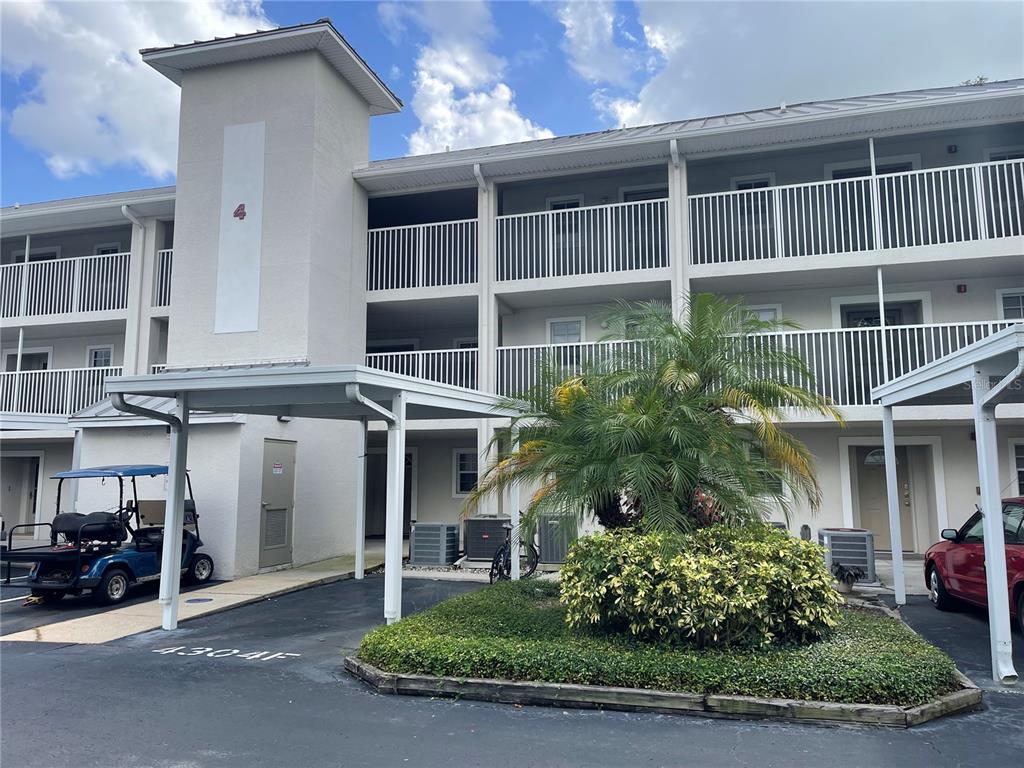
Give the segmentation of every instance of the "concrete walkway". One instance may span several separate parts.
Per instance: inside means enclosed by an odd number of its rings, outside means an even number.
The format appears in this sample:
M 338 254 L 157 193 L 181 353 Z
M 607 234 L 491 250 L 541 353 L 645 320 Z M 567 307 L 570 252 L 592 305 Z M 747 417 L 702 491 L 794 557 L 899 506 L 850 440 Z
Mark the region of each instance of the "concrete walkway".
M 354 577 L 354 556 L 343 556 L 294 568 L 263 573 L 213 585 L 200 590 L 184 593 L 179 598 L 179 623 L 310 587 Z M 57 622 L 1 636 L 0 641 L 87 644 L 100 644 L 161 627 L 161 607 L 156 599 L 90 615 Z M 366 569 L 383 565 L 383 551 L 368 545 L 366 553 Z

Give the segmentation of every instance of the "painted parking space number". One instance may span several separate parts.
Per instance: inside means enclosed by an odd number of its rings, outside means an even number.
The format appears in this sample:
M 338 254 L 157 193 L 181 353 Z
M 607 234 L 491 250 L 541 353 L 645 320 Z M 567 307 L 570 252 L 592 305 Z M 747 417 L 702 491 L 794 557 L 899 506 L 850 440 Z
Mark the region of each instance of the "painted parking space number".
M 253 661 L 292 658 L 301 656 L 301 654 L 295 653 L 272 652 L 268 651 L 243 652 L 238 649 L 216 649 L 209 647 L 198 647 L 190 648 L 183 646 L 167 647 L 151 651 L 156 654 L 213 658 L 235 658 Z

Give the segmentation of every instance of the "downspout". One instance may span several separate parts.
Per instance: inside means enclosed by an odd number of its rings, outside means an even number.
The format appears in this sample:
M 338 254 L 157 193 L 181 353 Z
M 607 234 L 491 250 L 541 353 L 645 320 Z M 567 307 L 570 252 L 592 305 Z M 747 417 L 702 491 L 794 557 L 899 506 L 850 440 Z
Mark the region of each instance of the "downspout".
M 142 221 L 131 209 L 129 205 L 123 204 L 121 208 L 122 215 L 130 221 L 138 229 L 141 242 L 138 251 L 139 256 L 136 262 L 139 268 L 139 274 L 136 278 L 139 284 L 138 299 L 132 313 L 131 300 L 132 292 L 131 288 L 133 273 L 133 256 L 129 256 L 128 283 L 128 308 L 131 314 L 126 321 L 134 325 L 134 335 L 126 328 L 125 341 L 132 340 L 133 352 L 131 360 L 132 366 L 128 373 L 133 373 L 139 370 L 140 347 L 139 340 L 143 318 L 142 314 L 143 296 L 142 280 L 145 273 L 144 260 L 146 230 Z M 130 250 L 132 254 L 136 253 L 135 248 L 131 246 Z M 133 229 L 132 244 L 135 240 L 135 233 Z M 152 299 L 151 295 L 147 303 Z M 125 351 L 127 357 L 127 347 Z
M 987 408 L 994 408 L 998 401 L 997 397 L 1003 393 L 1013 382 L 1024 375 L 1024 350 L 1018 350 L 1018 362 L 1015 368 L 986 393 L 982 401 L 982 407 Z
M 365 397 L 361 392 L 358 384 L 347 384 L 345 388 L 345 394 L 347 399 L 351 402 L 356 402 L 373 411 L 389 424 L 395 423 L 396 419 L 395 414 L 373 401 Z
M 669 144 L 671 159 L 673 167 L 678 170 L 680 161 L 680 158 L 678 148 L 678 140 L 674 138 L 670 140 Z
M 168 424 L 172 432 L 180 432 L 182 426 L 181 422 L 176 416 L 147 408 L 125 401 L 123 393 L 112 393 L 110 396 L 111 402 L 117 410 Z
M 478 162 L 473 165 L 473 172 L 478 184 L 479 189 L 485 194 L 487 193 L 487 188 L 486 181 L 483 174 L 481 166 Z
M 137 227 L 144 228 L 142 221 L 132 212 L 130 206 L 124 203 L 121 207 L 122 214 L 132 222 Z

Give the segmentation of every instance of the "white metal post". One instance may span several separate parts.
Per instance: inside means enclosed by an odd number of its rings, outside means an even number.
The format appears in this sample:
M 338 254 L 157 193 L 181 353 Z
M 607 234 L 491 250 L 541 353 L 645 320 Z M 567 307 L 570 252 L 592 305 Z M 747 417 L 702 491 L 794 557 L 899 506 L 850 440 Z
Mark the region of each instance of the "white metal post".
M 19 300 L 19 308 L 18 315 L 24 317 L 27 313 L 27 300 L 30 260 L 31 244 L 31 234 L 27 234 L 25 238 L 25 251 L 24 262 L 22 262 Z
M 14 386 L 14 398 L 13 409 L 16 411 L 23 410 L 20 400 L 20 393 L 22 381 L 21 371 L 24 339 L 24 327 L 19 327 L 18 336 L 18 340 L 15 371 L 16 371 Z
M 188 433 L 189 425 L 188 394 L 184 392 L 178 394 L 175 413 L 179 423 L 171 426 L 167 497 L 165 512 L 159 602 L 162 608 L 162 625 L 164 630 L 172 630 L 177 627 L 178 599 L 180 588 L 186 478 Z
M 879 384 L 888 382 L 889 378 L 888 349 L 888 343 L 886 330 L 884 289 L 882 269 L 879 265 L 876 270 L 879 314 L 880 312 L 879 325 L 881 336 L 881 347 L 883 368 L 879 380 Z
M 71 469 L 76 470 L 81 468 L 81 457 L 83 434 L 83 429 L 76 429 L 74 434 L 73 445 L 72 462 Z M 79 483 L 78 479 L 70 479 L 69 484 L 68 497 L 70 504 L 67 510 L 72 513 L 77 511 L 77 504 L 79 487 Z
M 1013 664 L 1006 563 L 1006 556 L 999 477 L 995 406 L 982 404 L 983 398 L 991 388 L 988 374 L 976 369 L 972 389 L 974 409 L 976 444 L 983 525 L 986 582 L 993 681 L 1006 685 L 1016 684 L 1018 677 Z
M 395 394 L 391 409 L 394 415 L 394 422 L 388 425 L 387 446 L 387 479 L 385 545 L 385 580 L 384 615 L 388 625 L 401 619 L 401 597 L 405 462 L 405 430 L 406 392 L 400 391 Z
M 514 580 L 520 580 L 520 560 L 518 554 L 518 544 L 521 540 L 520 517 L 520 490 L 518 484 L 514 483 L 509 488 L 509 497 L 512 551 L 510 559 L 511 567 L 510 578 Z M 518 447 L 519 440 L 518 429 L 514 427 L 510 430 L 510 442 L 509 449 L 510 453 L 514 452 Z
M 360 580 L 364 578 L 365 572 L 365 495 L 366 485 L 365 481 L 367 442 L 367 420 L 363 417 L 358 422 L 355 503 L 355 579 Z
M 906 605 L 906 586 L 905 582 L 901 528 L 901 514 L 897 476 L 896 455 L 892 406 L 883 405 L 883 438 L 885 463 L 886 488 L 888 505 L 894 588 L 896 605 Z

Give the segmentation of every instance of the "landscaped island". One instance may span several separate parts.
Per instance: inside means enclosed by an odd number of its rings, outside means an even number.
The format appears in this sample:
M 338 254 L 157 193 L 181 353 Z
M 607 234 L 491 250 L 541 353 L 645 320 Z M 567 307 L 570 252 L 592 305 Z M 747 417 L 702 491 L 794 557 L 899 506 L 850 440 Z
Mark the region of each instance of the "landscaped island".
M 621 633 L 581 632 L 568 629 L 556 583 L 525 581 L 500 583 L 480 591 L 456 597 L 395 624 L 379 628 L 364 637 L 358 658 L 386 672 L 451 677 L 581 684 L 705 694 L 717 694 L 912 707 L 962 688 L 953 660 L 895 619 L 849 608 L 841 609 L 838 625 L 821 639 L 801 646 L 769 646 L 762 649 L 732 648 L 692 648 L 684 645 L 643 641 Z

